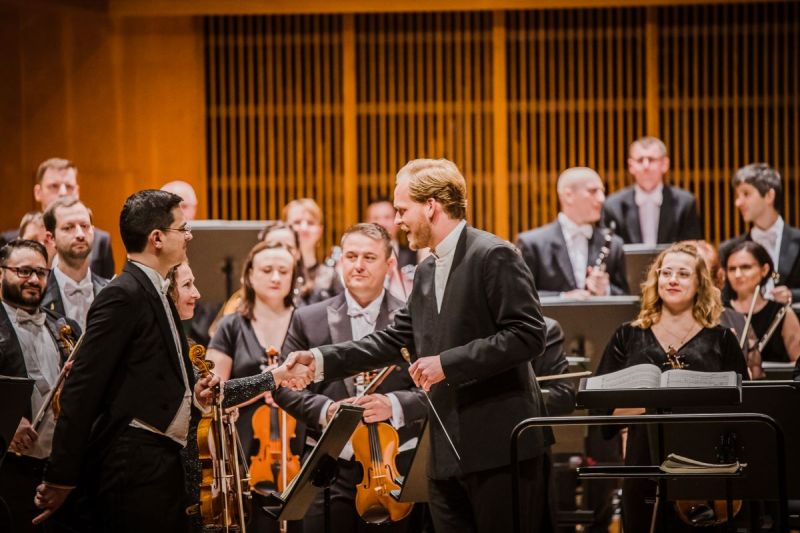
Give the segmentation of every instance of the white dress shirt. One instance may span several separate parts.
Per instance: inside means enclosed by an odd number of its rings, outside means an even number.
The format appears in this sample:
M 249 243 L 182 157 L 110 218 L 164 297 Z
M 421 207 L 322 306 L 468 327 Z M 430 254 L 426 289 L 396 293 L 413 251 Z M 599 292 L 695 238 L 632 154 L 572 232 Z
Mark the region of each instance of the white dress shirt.
M 769 254 L 773 262 L 774 271 L 778 272 L 780 253 L 780 249 L 782 242 L 782 235 L 784 227 L 784 219 L 779 215 L 777 219 L 772 226 L 766 229 L 761 229 L 755 226 L 752 227 L 750 233 L 752 240 L 764 247 Z M 765 296 L 769 297 L 775 286 L 774 280 L 770 278 L 765 285 Z
M 76 282 L 64 273 L 57 266 L 53 268 L 52 273 L 56 278 L 60 294 L 64 307 L 65 315 L 79 324 L 81 331 L 85 331 L 88 311 L 94 299 L 94 292 L 91 274 L 91 270 L 87 269 L 86 276 L 78 282 Z
M 567 246 L 567 250 L 576 284 L 576 288 L 581 289 L 585 289 L 588 263 L 588 244 L 594 230 L 590 224 L 577 224 L 561 211 L 557 218 L 561 228 Z
M 53 337 L 46 327 L 44 313 L 40 310 L 32 316 L 22 309 L 18 309 L 2 302 L 14 330 L 21 349 L 28 377 L 35 382 L 31 398 L 31 408 L 32 414 L 34 418 L 42 406 L 47 395 L 56 384 L 60 370 L 60 353 Z M 48 410 L 38 431 L 38 440 L 25 452 L 26 456 L 43 459 L 49 457 L 51 451 L 53 434 L 55 424 L 52 409 Z
M 649 246 L 655 246 L 658 241 L 658 230 L 660 214 L 660 209 L 663 202 L 663 183 L 648 193 L 642 189 L 637 184 L 634 188 L 634 198 L 639 210 L 640 227 L 643 243 Z
M 167 318 L 178 355 L 178 362 L 185 388 L 183 399 L 171 423 L 163 433 L 155 428 L 138 419 L 134 419 L 129 425 L 165 436 L 185 446 L 187 441 L 191 411 L 192 392 L 189 386 L 189 381 L 183 361 L 183 353 L 177 328 L 167 298 L 167 292 L 169 288 L 169 281 L 164 278 L 155 270 L 138 262 L 132 261 L 132 263 L 143 271 L 156 289 L 159 295 Z
M 435 259 L 435 273 L 434 280 L 437 303 L 437 310 L 441 312 L 441 307 L 446 286 L 453 261 L 455 249 L 458 243 L 461 234 L 466 225 L 466 220 L 461 220 L 458 224 L 436 247 L 431 249 L 431 253 Z

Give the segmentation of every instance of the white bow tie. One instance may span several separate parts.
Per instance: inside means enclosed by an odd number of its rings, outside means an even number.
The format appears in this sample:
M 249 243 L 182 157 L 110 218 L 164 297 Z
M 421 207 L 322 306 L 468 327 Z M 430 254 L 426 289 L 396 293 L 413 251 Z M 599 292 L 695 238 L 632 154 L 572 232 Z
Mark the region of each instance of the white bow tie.
M 573 238 L 578 235 L 582 235 L 588 240 L 590 240 L 593 234 L 594 229 L 593 229 L 592 225 L 588 224 L 581 224 L 583 225 L 578 225 L 572 228 L 571 237 Z
M 775 229 L 765 230 L 755 227 L 751 228 L 751 236 L 754 241 L 766 248 L 771 254 L 777 242 L 777 233 Z
M 649 193 L 642 191 L 637 188 L 635 195 L 635 201 L 636 205 L 640 207 L 644 205 L 650 205 L 661 206 L 663 202 L 663 191 L 655 190 Z
M 26 311 L 22 309 L 16 309 L 16 320 L 19 325 L 30 323 L 40 327 L 45 324 L 46 317 L 44 313 L 40 311 L 31 314 Z
M 64 291 L 67 296 L 72 296 L 79 295 L 88 297 L 92 294 L 93 288 L 91 280 L 83 280 L 79 283 L 75 283 L 68 280 L 65 284 Z
M 361 308 L 348 308 L 347 314 L 352 318 L 362 317 L 370 324 L 374 324 L 377 318 L 373 318 L 365 309 Z

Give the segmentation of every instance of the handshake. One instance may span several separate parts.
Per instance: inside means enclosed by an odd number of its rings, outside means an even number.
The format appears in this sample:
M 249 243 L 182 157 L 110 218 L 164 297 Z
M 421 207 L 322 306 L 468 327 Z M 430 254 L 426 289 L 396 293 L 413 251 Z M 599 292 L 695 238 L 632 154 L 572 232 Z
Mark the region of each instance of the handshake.
M 286 387 L 296 391 L 306 388 L 315 378 L 315 358 L 311 351 L 296 351 L 289 354 L 288 358 L 279 366 L 272 370 L 273 376 L 276 386 Z

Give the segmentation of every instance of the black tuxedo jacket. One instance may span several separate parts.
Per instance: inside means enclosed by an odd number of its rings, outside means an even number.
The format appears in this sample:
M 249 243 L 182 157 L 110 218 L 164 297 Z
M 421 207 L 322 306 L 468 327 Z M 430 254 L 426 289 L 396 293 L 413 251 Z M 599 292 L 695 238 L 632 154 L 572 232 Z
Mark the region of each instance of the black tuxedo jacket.
M 119 433 L 134 417 L 164 433 L 173 419 L 184 396 L 184 385 L 175 344 L 159 295 L 152 283 L 140 268 L 128 262 L 120 275 L 110 282 L 97 296 L 88 313 L 86 332 L 61 397 L 61 414 L 56 425 L 50 463 L 45 475 L 46 480 L 52 483 L 75 486 L 89 457 L 95 466 Z M 169 299 L 172 313 L 181 341 L 184 365 L 191 388 L 194 383 L 194 376 L 188 356 L 188 348 L 175 307 Z
M 407 347 L 413 357 L 440 355 L 446 379 L 432 387 L 430 396 L 461 456 L 459 465 L 435 417 L 429 414 L 432 456 L 429 462 L 429 476 L 439 479 L 510 465 L 510 435 L 516 424 L 526 418 L 543 415 L 542 394 L 533 377 L 531 361 L 540 356 L 544 347 L 544 325 L 532 277 L 521 258 L 508 243 L 491 234 L 466 226 L 458 240 L 440 311 L 437 307 L 434 285 L 435 262 L 431 256 L 417 266 L 414 286 L 406 306 L 396 314 L 392 325 L 360 340 L 322 347 L 325 379 L 339 378 L 365 370 L 402 362 L 400 347 Z M 520 459 L 532 458 L 544 453 L 552 440 L 552 434 L 546 431 L 533 430 L 522 439 Z
M 290 352 L 352 340 L 352 332 L 350 318 L 347 313 L 347 303 L 344 293 L 333 298 L 296 310 L 282 348 L 282 354 L 285 358 Z M 307 390 L 295 392 L 285 388 L 281 388 L 273 392 L 273 397 L 278 404 L 305 426 L 308 436 L 318 440 L 322 428 L 318 425 L 322 409 L 329 399 L 336 401 L 355 396 L 356 392 L 354 378 L 348 378 L 312 384 Z M 403 363 L 388 375 L 376 392 L 382 394 L 392 392 L 397 398 L 403 410 L 405 426 L 398 431 L 402 442 L 417 435 L 419 427 L 414 421 L 421 421 L 427 414 L 427 405 L 421 391 L 416 388 L 408 372 L 408 364 Z M 376 323 L 376 330 L 384 329 L 389 325 L 395 313 L 403 307 L 403 302 L 386 291 Z M 302 436 L 301 443 L 306 441 Z
M 558 220 L 544 226 L 519 234 L 517 243 L 525 262 L 533 275 L 535 283 L 540 295 L 551 296 L 578 288 L 574 275 L 562 229 Z M 610 283 L 610 294 L 615 295 L 627 294 L 629 290 L 626 280 L 623 241 L 615 234 L 611 240 L 610 252 L 605 261 Z M 588 244 L 588 264 L 593 266 L 605 242 L 604 232 L 596 228 Z
M 19 377 L 29 377 L 21 347 L 17 338 L 16 333 L 4 306 L 0 305 L 0 375 Z M 55 312 L 42 308 L 46 315 L 46 325 L 60 352 L 60 366 L 65 361 L 69 354 L 65 352 L 61 342 L 61 328 L 65 325 L 69 325 L 74 333 L 71 335 L 73 342 L 80 336 L 80 328 L 74 321 L 70 320 Z M 32 420 L 32 414 L 29 402 L 25 415 L 28 420 Z
M 55 275 L 51 272 L 49 276 L 44 296 L 42 301 L 41 306 L 62 315 L 66 314 L 57 279 Z M 90 266 L 94 297 L 108 284 L 109 280 L 94 273 Z
M 95 227 L 94 233 L 94 239 L 92 247 L 90 268 L 92 272 L 102 278 L 109 279 L 113 278 L 115 274 L 115 267 L 110 236 L 108 232 Z
M 697 212 L 696 201 L 693 194 L 683 189 L 664 184 L 662 204 L 660 210 L 657 238 L 658 243 L 672 243 L 684 240 L 703 239 L 703 234 Z M 612 221 L 616 224 L 615 233 L 621 237 L 626 244 L 635 243 L 642 243 L 641 227 L 639 216 L 639 209 L 635 202 L 635 186 L 628 186 L 610 195 L 606 200 L 604 206 L 604 222 L 606 227 L 610 227 Z
M 780 276 L 778 284 L 790 287 L 793 301 L 800 301 L 800 229 L 796 228 L 784 223 L 779 254 L 778 272 Z M 747 233 L 723 242 L 720 246 L 720 259 L 721 265 L 725 265 L 730 251 L 735 245 L 744 240 L 752 240 L 749 230 Z M 725 294 L 729 298 L 733 295 Z

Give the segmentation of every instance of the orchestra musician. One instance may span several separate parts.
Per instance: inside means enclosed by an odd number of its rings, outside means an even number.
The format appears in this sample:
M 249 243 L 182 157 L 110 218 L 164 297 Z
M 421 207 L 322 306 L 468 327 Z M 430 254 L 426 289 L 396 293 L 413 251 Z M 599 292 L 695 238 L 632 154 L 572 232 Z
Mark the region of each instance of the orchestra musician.
M 383 329 L 390 324 L 396 312 L 403 307 L 403 303 L 383 288 L 386 274 L 394 265 L 390 238 L 385 229 L 376 224 L 361 223 L 348 228 L 341 239 L 344 292 L 327 300 L 296 310 L 282 349 L 284 356 L 294 351 L 350 340 L 357 340 L 374 331 Z M 313 446 L 341 402 L 365 406 L 364 422 L 388 422 L 399 432 L 401 449 L 413 447 L 420 428 L 418 422 L 427 415 L 427 404 L 408 373 L 408 363 L 403 363 L 386 377 L 375 393 L 356 398 L 357 394 L 369 383 L 360 376 L 314 384 L 307 390 L 295 392 L 283 388 L 272 395 L 277 404 L 303 424 L 306 445 Z M 354 458 L 352 445 L 348 444 L 340 456 L 337 479 L 331 488 L 331 515 L 332 531 L 347 532 L 370 530 L 356 512 L 355 502 L 356 486 L 361 481 L 363 472 Z M 304 531 L 311 533 L 324 530 L 323 497 L 320 493 L 304 519 Z M 408 518 L 397 524 L 376 526 L 382 531 L 408 531 Z M 398 465 L 401 475 L 405 475 L 405 469 Z
M 428 462 L 429 506 L 437 533 L 476 531 L 508 531 L 512 530 L 510 446 L 508 437 L 515 425 L 525 418 L 543 415 L 543 401 L 530 364 L 544 349 L 544 326 L 532 275 L 514 248 L 500 238 L 466 225 L 466 182 L 455 164 L 447 160 L 412 160 L 398 172 L 394 198 L 397 224 L 407 233 L 412 250 L 430 246 L 432 254 L 417 266 L 414 286 L 408 304 L 396 314 L 391 326 L 361 339 L 289 354 L 288 362 L 314 365 L 318 379 L 337 379 L 366 370 L 402 363 L 401 348 L 408 348 L 414 360 L 409 372 L 417 385 L 430 392 L 430 399 L 443 424 L 439 424 L 430 405 L 431 456 Z M 545 429 L 528 432 L 521 442 L 521 490 L 523 531 L 545 531 L 549 521 L 547 490 L 549 462 L 546 452 L 553 439 L 550 431 Z
M 36 520 L 45 520 L 79 484 L 86 494 L 93 527 L 96 531 L 147 531 L 157 524 L 165 530 L 178 531 L 186 528 L 183 471 L 178 451 L 187 443 L 191 410 L 209 405 L 216 378 L 206 378 L 195 382 L 188 358 L 188 347 L 175 309 L 166 295 L 166 276 L 170 268 L 184 261 L 191 234 L 179 205 L 181 197 L 164 191 L 144 190 L 129 196 L 120 215 L 120 231 L 129 259 L 120 275 L 110 282 L 95 298 L 87 318 L 87 329 L 61 396 L 61 412 L 55 428 L 50 461 L 36 495 L 35 504 L 45 511 Z
M 558 179 L 557 188 L 561 210 L 556 221 L 539 228 L 521 233 L 518 237 L 517 245 L 533 275 L 540 296 L 559 295 L 582 298 L 593 296 L 617 295 L 629 293 L 626 279 L 622 240 L 605 229 L 597 227 L 605 198 L 603 182 L 597 172 L 587 167 L 573 167 L 562 172 Z
M 639 364 L 650 363 L 665 369 L 671 368 L 670 359 L 677 361 L 687 369 L 697 371 L 735 371 L 748 380 L 746 362 L 734 333 L 729 329 L 718 325 L 722 308 L 719 291 L 714 285 L 704 260 L 693 244 L 677 243 L 660 253 L 649 270 L 643 288 L 640 313 L 635 321 L 624 324 L 617 329 L 603 354 L 596 374 L 602 375 Z M 650 481 L 626 478 L 623 482 L 623 526 L 626 531 L 647 531 L 650 526 L 652 506 L 645 501 L 653 499 L 655 484 Z M 646 429 L 642 426 L 631 426 L 627 441 L 625 463 L 632 465 L 651 464 Z M 642 414 L 645 409 L 615 409 L 614 414 Z M 683 525 L 670 514 L 670 531 L 680 531 Z M 620 429 L 616 425 L 605 429 L 606 436 L 610 437 Z M 671 513 L 671 508 L 665 505 L 664 512 Z
M 733 310 L 745 317 L 753 309 L 751 325 L 759 344 L 763 344 L 761 355 L 762 361 L 783 362 L 794 362 L 800 355 L 800 322 L 794 312 L 784 304 L 764 298 L 763 291 L 773 272 L 772 260 L 766 249 L 756 242 L 749 240 L 742 240 L 729 249 L 725 266 L 726 276 L 726 284 L 732 297 L 729 304 Z
M 225 381 L 223 388 L 222 405 L 225 409 L 238 405 L 267 392 L 275 390 L 277 385 L 287 378 L 286 366 L 280 366 L 264 373 Z M 193 416 L 186 447 L 182 451 L 185 473 L 185 483 L 188 502 L 186 513 L 190 513 L 191 530 L 198 532 L 202 531 L 201 516 L 196 510 L 200 499 L 200 485 L 202 481 L 202 469 L 198 455 L 197 428 L 198 420 Z M 195 278 L 188 263 L 184 262 L 170 270 L 168 277 L 170 281 L 169 295 L 172 299 L 181 320 L 191 320 L 197 303 L 202 296 L 195 284 Z

